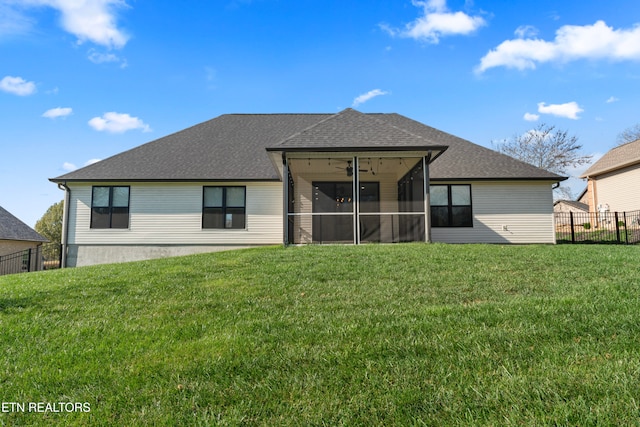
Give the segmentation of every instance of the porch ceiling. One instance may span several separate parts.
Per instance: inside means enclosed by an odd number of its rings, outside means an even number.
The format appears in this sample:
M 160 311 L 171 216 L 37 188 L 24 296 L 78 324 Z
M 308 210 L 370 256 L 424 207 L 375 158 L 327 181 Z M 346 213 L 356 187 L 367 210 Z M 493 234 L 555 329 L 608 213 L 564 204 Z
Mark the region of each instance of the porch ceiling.
M 283 175 L 283 164 L 282 156 L 286 156 L 290 171 L 295 174 L 304 173 L 334 173 L 339 168 L 345 168 L 348 161 L 352 161 L 356 156 L 360 164 L 360 174 L 371 176 L 381 174 L 394 173 L 398 178 L 406 174 L 418 161 L 427 156 L 430 163 L 445 150 L 411 151 L 397 151 L 331 152 L 300 151 L 283 153 L 274 151 L 269 152 L 269 156 L 280 177 Z
M 398 179 L 404 175 L 416 165 L 423 158 L 422 157 L 359 157 L 358 160 L 360 179 L 373 180 L 376 176 L 391 175 Z M 346 169 L 354 158 L 350 157 L 343 157 L 337 158 L 298 158 L 288 159 L 288 163 L 291 173 L 295 176 L 301 174 L 330 174 L 350 179 L 346 173 Z

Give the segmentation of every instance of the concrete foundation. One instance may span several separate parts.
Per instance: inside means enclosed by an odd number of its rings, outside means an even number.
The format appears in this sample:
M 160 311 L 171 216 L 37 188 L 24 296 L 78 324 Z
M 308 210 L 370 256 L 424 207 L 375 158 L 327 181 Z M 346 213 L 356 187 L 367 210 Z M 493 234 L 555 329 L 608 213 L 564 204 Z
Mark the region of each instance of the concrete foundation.
M 248 248 L 253 246 L 213 245 L 134 245 L 69 245 L 67 249 L 67 267 L 74 267 L 113 263 L 118 263 L 144 260 L 203 253 Z

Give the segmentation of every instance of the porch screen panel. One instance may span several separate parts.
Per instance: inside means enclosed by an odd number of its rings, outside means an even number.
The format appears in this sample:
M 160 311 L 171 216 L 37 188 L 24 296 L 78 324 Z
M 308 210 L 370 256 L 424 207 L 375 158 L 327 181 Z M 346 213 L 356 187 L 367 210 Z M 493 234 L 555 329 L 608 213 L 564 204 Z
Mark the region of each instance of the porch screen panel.
M 366 215 L 369 213 L 380 213 L 380 186 L 379 182 L 365 182 L 361 181 L 359 193 L 360 211 L 360 242 L 381 242 L 381 219 L 380 215 Z
M 329 242 L 353 242 L 353 213 L 354 207 L 353 190 L 353 186 L 352 182 L 314 182 L 313 185 L 313 241 L 318 243 Z M 333 214 L 348 214 L 346 215 L 331 215 Z
M 411 159 L 412 168 L 398 181 L 398 198 L 400 214 L 398 216 L 398 242 L 425 241 L 425 233 L 424 180 L 424 174 L 422 162 L 422 158 L 419 159 Z

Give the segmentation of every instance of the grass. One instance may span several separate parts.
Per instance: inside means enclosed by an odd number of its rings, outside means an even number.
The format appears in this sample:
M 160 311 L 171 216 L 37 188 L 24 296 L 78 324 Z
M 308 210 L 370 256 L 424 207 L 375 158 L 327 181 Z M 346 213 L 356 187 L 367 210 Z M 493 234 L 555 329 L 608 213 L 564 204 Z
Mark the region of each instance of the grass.
M 0 412 L 0 425 L 281 425 L 350 426 L 403 425 L 638 425 L 640 421 L 640 291 L 639 246 L 511 246 L 409 244 L 381 245 L 268 248 L 0 277 L 0 402 L 88 402 L 91 412 Z

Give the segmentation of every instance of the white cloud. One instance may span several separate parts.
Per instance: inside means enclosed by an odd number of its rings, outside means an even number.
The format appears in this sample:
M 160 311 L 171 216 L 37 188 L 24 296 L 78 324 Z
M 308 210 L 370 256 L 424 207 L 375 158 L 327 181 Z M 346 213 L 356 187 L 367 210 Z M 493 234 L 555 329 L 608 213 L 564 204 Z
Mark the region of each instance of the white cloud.
M 27 8 L 31 6 L 46 6 L 58 10 L 61 15 L 61 24 L 64 30 L 76 36 L 80 44 L 87 41 L 110 48 L 122 48 L 128 41 L 128 35 L 117 26 L 116 8 L 128 7 L 124 0 L 10 0 L 3 0 L 9 4 L 16 4 L 23 8 Z M 12 11 L 16 13 L 15 7 Z
M 607 103 L 613 103 L 619 101 L 619 99 L 613 96 L 612 96 L 605 101 Z
M 381 89 L 374 89 L 364 94 L 360 95 L 354 99 L 352 106 L 356 107 L 366 102 L 375 97 L 389 94 L 389 92 L 380 90 Z
M 535 69 L 537 64 L 549 62 L 567 62 L 582 59 L 606 59 L 614 61 L 635 60 L 640 60 L 640 24 L 628 29 L 614 29 L 606 25 L 605 21 L 597 21 L 594 25 L 577 26 L 569 25 L 563 26 L 556 31 L 556 37 L 552 42 L 534 38 L 507 40 L 488 52 L 481 60 L 475 71 L 481 73 L 491 68 L 502 66 L 521 70 L 528 69 Z
M 46 111 L 46 112 L 42 114 L 42 117 L 54 119 L 60 117 L 64 117 L 70 115 L 72 112 L 72 108 L 65 107 L 65 108 L 58 107 L 56 108 L 50 109 Z
M 77 167 L 75 164 L 68 162 L 64 162 L 62 166 L 62 169 L 69 172 L 77 169 Z
M 92 62 L 97 64 L 108 63 L 120 63 L 120 68 L 126 68 L 128 64 L 126 60 L 112 53 L 107 53 L 99 52 L 94 49 L 90 49 L 88 53 L 88 59 Z
M 0 1 L 0 37 L 4 36 L 28 33 L 31 29 L 33 24 L 33 20 L 24 15 L 13 7 L 6 1 Z
M 527 121 L 537 121 L 540 117 L 539 115 L 527 112 L 527 113 L 524 114 L 523 119 Z
M 455 35 L 467 35 L 473 33 L 482 26 L 486 25 L 486 21 L 480 16 L 471 16 L 461 11 L 455 12 L 448 11 L 446 4 L 446 0 L 431 0 L 423 1 L 413 0 L 412 5 L 423 8 L 423 15 L 407 25 L 404 29 L 400 30 L 392 28 L 382 23 L 381 28 L 393 36 L 398 36 L 410 38 L 435 44 L 439 42 L 440 38 L 444 36 Z
M 122 133 L 131 130 L 140 129 L 144 132 L 149 132 L 151 131 L 150 127 L 137 117 L 133 117 L 126 113 L 108 112 L 101 117 L 93 117 L 88 123 L 91 127 L 98 131 L 104 131 L 112 133 Z
M 539 30 L 535 27 L 530 25 L 524 25 L 517 28 L 514 33 L 517 37 L 521 39 L 524 38 L 529 38 L 537 36 Z
M 548 114 L 560 117 L 563 117 L 575 120 L 579 119 L 578 114 L 584 111 L 576 102 L 572 101 L 567 103 L 561 104 L 551 104 L 547 105 L 543 102 L 538 103 L 538 112 L 542 114 Z
M 30 95 L 36 92 L 36 86 L 34 82 L 29 82 L 20 77 L 5 76 L 0 82 L 0 90 L 13 94 L 20 96 L 25 96 Z
M 70 172 L 75 170 L 79 168 L 74 164 L 69 162 L 64 162 L 62 166 L 62 169 L 69 172 Z M 103 159 L 91 159 L 84 163 L 84 166 L 88 166 L 92 164 L 96 163 L 102 160 Z

